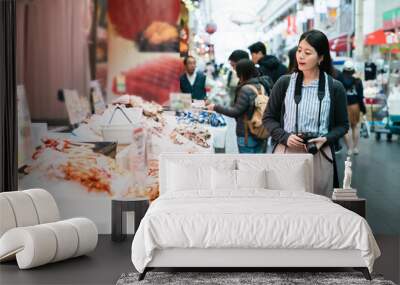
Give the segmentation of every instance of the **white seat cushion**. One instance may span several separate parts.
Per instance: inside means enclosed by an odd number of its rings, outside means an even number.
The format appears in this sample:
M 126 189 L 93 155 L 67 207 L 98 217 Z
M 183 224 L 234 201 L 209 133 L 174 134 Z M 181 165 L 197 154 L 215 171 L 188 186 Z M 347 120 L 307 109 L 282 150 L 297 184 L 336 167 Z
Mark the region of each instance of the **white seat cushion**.
M 69 223 L 73 225 L 77 231 L 79 239 L 78 246 L 77 250 L 74 257 L 82 255 L 94 250 L 96 247 L 98 240 L 98 233 L 96 225 L 90 220 L 86 218 L 74 218 L 63 221 Z
M 55 236 L 51 229 L 42 225 L 35 225 L 37 226 L 22 227 L 14 228 L 5 233 L 0 239 L 0 261 L 5 260 L 10 260 L 16 255 L 17 262 L 20 269 L 26 269 L 42 265 L 51 262 L 56 253 L 57 247 L 57 241 Z
M 98 239 L 98 234 L 96 226 L 91 220 L 84 218 L 75 218 L 63 221 L 26 227 L 22 227 L 14 228 L 6 232 L 0 239 L 0 261 L 8 260 L 16 257 L 20 269 L 27 269 L 81 255 L 85 254 L 95 249 Z
M 60 221 L 58 222 L 45 224 L 42 226 L 50 228 L 56 238 L 58 247 L 55 255 L 51 262 L 55 262 L 69 258 L 75 255 L 78 249 L 78 244 L 79 240 L 78 233 L 73 226 L 69 223 L 65 221 Z

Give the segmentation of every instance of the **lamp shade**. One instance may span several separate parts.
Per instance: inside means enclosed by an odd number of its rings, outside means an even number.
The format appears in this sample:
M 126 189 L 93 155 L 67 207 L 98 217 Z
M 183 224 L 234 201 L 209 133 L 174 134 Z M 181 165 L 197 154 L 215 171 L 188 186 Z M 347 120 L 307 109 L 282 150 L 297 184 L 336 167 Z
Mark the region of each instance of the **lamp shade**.
M 211 22 L 207 24 L 205 29 L 208 34 L 212 34 L 216 32 L 217 28 L 217 25 L 213 22 Z

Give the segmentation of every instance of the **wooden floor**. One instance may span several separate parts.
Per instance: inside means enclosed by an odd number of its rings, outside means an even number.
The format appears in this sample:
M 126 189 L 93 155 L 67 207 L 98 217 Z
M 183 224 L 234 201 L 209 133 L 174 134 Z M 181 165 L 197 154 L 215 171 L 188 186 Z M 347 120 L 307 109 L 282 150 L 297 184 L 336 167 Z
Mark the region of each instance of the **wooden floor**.
M 53 284 L 77 284 L 81 285 L 88 284 L 115 284 L 122 273 L 135 271 L 130 258 L 130 249 L 132 238 L 127 239 L 123 242 L 119 243 L 112 242 L 110 235 L 101 235 L 96 250 L 87 256 L 80 257 L 28 270 L 19 270 L 17 266 L 16 262 L 9 262 L 0 265 L 0 285 L 23 284 L 32 284 L 36 285 Z M 376 238 L 383 255 L 376 261 L 374 271 L 376 273 L 383 274 L 385 278 L 398 283 L 400 279 L 400 236 L 383 236 L 377 235 Z M 336 271 L 333 267 L 330 271 Z M 311 269 L 305 271 L 317 271 Z M 342 268 L 337 271 L 344 271 Z

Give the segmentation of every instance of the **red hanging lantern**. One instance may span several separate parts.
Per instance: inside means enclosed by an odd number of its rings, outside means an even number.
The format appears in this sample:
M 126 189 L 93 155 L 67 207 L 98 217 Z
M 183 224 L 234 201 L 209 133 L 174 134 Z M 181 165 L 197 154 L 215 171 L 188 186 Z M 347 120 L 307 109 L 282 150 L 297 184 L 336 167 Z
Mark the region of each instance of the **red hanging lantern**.
M 205 29 L 207 33 L 211 35 L 211 34 L 215 33 L 217 29 L 217 25 L 213 22 L 211 22 L 206 25 L 206 29 Z

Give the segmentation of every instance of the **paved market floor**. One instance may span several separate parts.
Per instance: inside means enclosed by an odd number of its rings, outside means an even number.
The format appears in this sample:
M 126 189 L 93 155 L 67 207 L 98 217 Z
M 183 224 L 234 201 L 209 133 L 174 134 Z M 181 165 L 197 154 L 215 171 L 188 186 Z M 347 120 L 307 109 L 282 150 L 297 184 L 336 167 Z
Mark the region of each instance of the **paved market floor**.
M 392 143 L 386 141 L 384 136 L 380 142 L 376 141 L 374 136 L 368 139 L 361 139 L 360 144 L 360 154 L 353 157 L 353 174 L 352 187 L 358 189 L 358 196 L 367 199 L 367 220 L 375 234 L 400 235 L 400 142 L 398 136 L 394 136 Z M 337 155 L 339 169 L 340 181 L 343 182 L 344 161 L 346 158 L 346 150 L 344 149 Z

